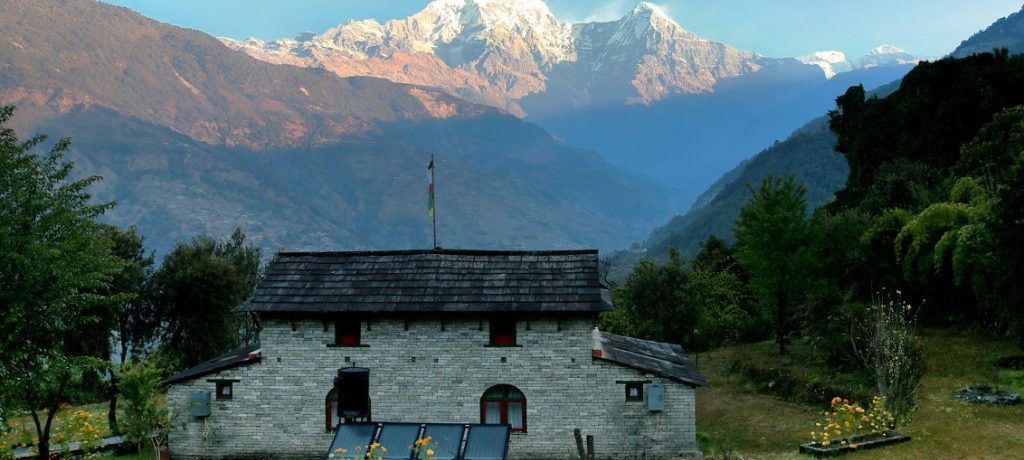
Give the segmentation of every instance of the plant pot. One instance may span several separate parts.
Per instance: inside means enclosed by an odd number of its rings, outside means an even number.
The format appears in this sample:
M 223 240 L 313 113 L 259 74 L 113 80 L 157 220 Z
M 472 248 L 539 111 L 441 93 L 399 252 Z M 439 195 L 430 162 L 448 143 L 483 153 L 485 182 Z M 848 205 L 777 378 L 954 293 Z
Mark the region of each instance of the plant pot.
M 861 435 L 846 439 L 847 443 L 845 446 L 841 444 L 842 439 L 833 441 L 829 446 L 823 446 L 813 443 L 807 443 L 800 445 L 799 452 L 805 454 L 813 455 L 819 457 L 840 455 L 848 452 L 874 448 L 892 444 L 901 443 L 912 439 L 908 436 L 895 430 L 891 430 L 881 434 L 873 434 Z

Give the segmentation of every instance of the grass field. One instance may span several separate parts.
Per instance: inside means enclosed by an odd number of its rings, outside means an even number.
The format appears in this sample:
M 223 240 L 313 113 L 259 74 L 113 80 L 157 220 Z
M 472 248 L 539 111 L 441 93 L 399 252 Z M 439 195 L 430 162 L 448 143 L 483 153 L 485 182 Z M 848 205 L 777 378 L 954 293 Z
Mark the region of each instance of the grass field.
M 955 399 L 952 393 L 958 388 L 973 382 L 994 380 L 996 373 L 990 364 L 998 358 L 1021 353 L 1010 343 L 982 333 L 953 330 L 926 330 L 922 335 L 927 369 L 918 392 L 919 407 L 913 422 L 899 429 L 914 438 L 909 443 L 854 453 L 844 458 L 927 459 L 1024 459 L 1024 405 L 1001 407 L 965 404 Z M 810 431 L 829 402 L 824 399 L 818 407 L 789 402 L 765 394 L 730 373 L 727 368 L 733 358 L 741 355 L 748 359 L 754 354 L 766 363 L 792 367 L 800 365 L 793 359 L 781 360 L 771 352 L 771 344 L 726 348 L 700 357 L 700 367 L 711 382 L 712 387 L 697 390 L 697 415 L 699 435 L 709 458 L 737 455 L 746 458 L 803 458 L 795 452 L 799 443 L 808 441 Z M 1024 380 L 1020 371 L 1001 371 L 1000 382 L 1021 391 Z M 821 372 L 810 368 L 806 372 Z
M 64 425 L 71 410 L 81 410 L 87 412 L 91 420 L 100 431 L 102 437 L 111 436 L 111 433 L 107 420 L 108 403 L 104 402 L 93 404 L 87 404 L 66 408 L 58 413 L 51 426 L 51 443 L 60 443 L 59 437 L 64 431 Z M 21 443 L 30 444 L 35 444 L 36 430 L 32 417 L 26 412 L 10 417 L 7 422 L 12 431 L 5 436 L 0 436 L 0 441 L 5 445 L 16 445 Z M 40 424 L 45 424 L 46 412 L 39 412 Z M 120 408 L 118 414 L 122 416 Z

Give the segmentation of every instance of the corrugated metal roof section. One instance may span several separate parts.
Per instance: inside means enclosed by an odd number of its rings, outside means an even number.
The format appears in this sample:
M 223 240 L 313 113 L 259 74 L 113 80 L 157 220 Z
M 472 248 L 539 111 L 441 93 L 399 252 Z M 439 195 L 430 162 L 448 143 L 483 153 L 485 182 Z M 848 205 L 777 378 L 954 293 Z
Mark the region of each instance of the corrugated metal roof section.
M 344 312 L 370 313 L 391 312 L 594 312 L 610 310 L 610 305 L 603 297 L 598 271 L 598 254 L 596 250 L 544 251 L 421 250 L 417 251 L 344 252 L 281 252 L 268 268 L 265 276 L 255 290 L 253 297 L 236 310 L 246 312 L 300 312 L 321 313 Z
M 693 362 L 687 355 L 681 346 L 623 336 L 594 330 L 594 357 L 643 371 L 648 372 L 696 386 L 707 386 L 708 382 Z
M 503 460 L 507 458 L 511 429 L 511 425 L 457 424 L 369 423 L 340 424 L 326 456 L 326 460 L 361 457 L 371 443 L 377 442 L 388 449 L 383 453 L 387 459 L 407 459 L 412 457 L 412 447 L 417 439 L 432 437 L 429 445 L 434 451 L 436 460 Z
M 462 458 L 465 460 L 502 460 L 506 459 L 511 426 L 507 425 L 471 425 L 467 435 L 465 451 Z
M 165 385 L 193 379 L 205 375 L 234 367 L 251 364 L 259 361 L 261 348 L 259 344 L 249 344 L 241 347 L 225 354 L 221 355 L 199 364 L 194 367 L 164 380 L 160 383 Z

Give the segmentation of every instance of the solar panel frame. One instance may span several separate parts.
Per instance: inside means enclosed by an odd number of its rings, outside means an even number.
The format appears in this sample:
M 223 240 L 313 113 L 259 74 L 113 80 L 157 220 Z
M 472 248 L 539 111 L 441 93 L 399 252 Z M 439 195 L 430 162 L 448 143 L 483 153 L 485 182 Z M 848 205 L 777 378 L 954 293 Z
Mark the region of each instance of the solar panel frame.
M 411 459 L 413 454 L 411 447 L 420 436 L 422 429 L 422 425 L 418 423 L 410 423 L 391 422 L 387 423 L 383 423 L 377 435 L 376 440 L 386 450 L 378 454 L 385 460 L 396 460 Z M 394 435 L 395 439 L 391 439 Z
M 431 436 L 436 445 L 429 445 L 435 451 L 434 460 L 456 460 L 460 459 L 467 428 L 465 424 L 448 423 L 427 423 L 422 434 L 423 438 Z M 457 437 L 447 436 L 438 432 L 439 430 L 444 431 L 446 430 L 453 434 L 455 430 L 459 431 Z M 449 440 L 449 444 L 444 442 Z M 452 450 L 452 442 L 454 445 Z
M 500 425 L 496 424 L 472 424 L 469 425 L 463 452 L 462 460 L 503 460 L 507 459 L 509 441 L 511 432 L 511 425 L 505 424 Z M 499 449 L 489 450 L 486 447 L 495 447 L 494 444 L 500 444 L 500 454 L 496 453 Z M 478 450 L 478 443 L 490 443 L 482 445 Z
M 367 450 L 369 445 L 377 437 L 378 423 L 352 423 L 339 425 L 331 444 L 325 457 L 326 460 L 332 460 L 331 454 L 335 452 L 337 448 L 345 449 L 344 455 L 349 456 L 354 455 L 358 452 L 363 453 Z M 360 444 L 360 440 L 365 438 L 365 443 Z

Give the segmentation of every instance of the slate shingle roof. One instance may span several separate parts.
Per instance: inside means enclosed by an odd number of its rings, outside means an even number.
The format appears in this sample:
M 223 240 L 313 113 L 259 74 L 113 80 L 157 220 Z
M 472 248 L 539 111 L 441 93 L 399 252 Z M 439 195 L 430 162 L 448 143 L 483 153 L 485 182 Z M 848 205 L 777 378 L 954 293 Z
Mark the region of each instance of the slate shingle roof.
M 686 354 L 681 346 L 617 335 L 599 331 L 594 331 L 594 357 L 682 382 L 697 386 L 707 386 L 708 382 L 693 362 Z
M 168 378 L 160 383 L 165 385 L 190 380 L 209 374 L 235 367 L 251 364 L 259 361 L 260 357 L 259 352 L 261 348 L 259 344 L 249 344 L 241 347 L 225 354 L 221 355 L 199 364 L 183 372 Z
M 611 306 L 602 298 L 598 270 L 597 250 L 536 251 L 425 250 L 352 252 L 282 252 L 269 267 L 265 277 L 257 287 L 252 298 L 237 308 L 240 312 L 371 313 L 538 312 L 597 312 L 610 310 Z

